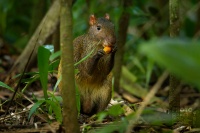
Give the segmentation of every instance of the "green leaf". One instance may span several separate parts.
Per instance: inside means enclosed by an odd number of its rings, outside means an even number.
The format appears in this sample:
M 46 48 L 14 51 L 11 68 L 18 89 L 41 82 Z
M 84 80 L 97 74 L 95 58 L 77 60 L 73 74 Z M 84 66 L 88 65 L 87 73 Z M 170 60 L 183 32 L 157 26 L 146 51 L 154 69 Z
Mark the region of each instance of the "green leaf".
M 39 74 L 38 72 L 30 72 L 23 74 L 25 75 L 28 77 L 33 76 Z M 20 77 L 22 74 L 18 74 L 14 76 L 11 78 L 14 79 Z
M 80 114 L 80 110 L 81 106 L 80 103 L 81 105 L 80 100 L 80 94 L 77 84 L 75 84 L 76 94 L 76 103 L 78 114 Z
M 47 93 L 47 89 L 48 73 L 49 63 L 50 51 L 47 49 L 41 46 L 38 48 L 38 67 L 39 69 L 40 79 L 42 86 L 45 99 L 49 98 L 48 97 Z
M 58 102 L 55 102 L 50 100 L 46 100 L 46 104 L 47 103 L 51 106 L 53 111 L 55 114 L 56 120 L 58 120 L 61 124 L 62 122 L 62 117 L 61 108 Z
M 200 42 L 188 41 L 177 40 L 171 39 L 165 40 L 167 39 L 163 39 L 159 40 L 151 40 L 153 41 L 143 43 L 140 48 L 140 52 L 146 55 L 150 58 L 154 60 L 161 65 L 162 65 L 168 69 L 168 70 L 176 75 L 181 78 L 196 85 L 200 88 L 200 81 L 199 83 L 200 75 L 199 71 L 200 65 Z
M 29 120 L 30 118 L 31 117 L 34 112 L 35 114 L 35 112 L 40 106 L 41 105 L 46 101 L 44 100 L 40 100 L 38 101 L 31 107 L 28 118 Z
M 154 65 L 154 61 L 151 60 L 153 59 L 148 59 L 147 67 L 146 76 L 146 88 L 148 88 L 148 85 L 150 81 L 151 76 L 153 69 Z
M 160 112 L 155 110 L 157 109 L 150 107 L 148 107 L 144 109 L 142 115 L 143 120 L 148 123 L 151 123 L 151 125 L 155 125 L 160 126 L 164 124 L 169 125 L 170 125 L 172 121 L 171 117 L 172 116 L 167 113 Z
M 60 60 L 58 60 L 60 59 L 56 60 L 50 63 L 49 68 L 50 73 L 51 72 L 57 68 L 59 66 Z
M 114 105 L 109 108 L 108 113 L 109 114 L 112 116 L 118 116 L 122 114 L 123 113 L 123 109 L 120 104 L 116 104 L 118 105 Z
M 143 10 L 138 7 L 134 6 L 136 7 L 132 8 L 132 14 L 135 16 L 147 16 L 147 15 Z
M 21 92 L 23 93 L 29 86 L 30 85 L 34 82 L 38 80 L 39 80 L 40 76 L 39 78 L 39 74 L 35 74 L 35 75 L 29 78 L 25 79 L 22 80 L 22 82 L 26 83 L 25 87 L 23 88 Z
M 78 69 L 75 69 L 75 74 L 76 74 L 80 71 Z
M 129 122 L 125 119 L 122 119 L 120 122 L 116 121 L 101 128 L 96 130 L 94 130 L 90 133 L 111 133 L 116 132 L 116 131 L 120 133 L 124 133 L 126 130 L 128 123 Z
M 14 3 L 14 0 L 0 0 L 0 25 L 1 35 L 5 35 L 6 30 L 8 26 L 7 27 L 8 23 L 7 25 L 9 17 L 7 16 L 9 16 L 8 13 L 13 7 Z
M 131 82 L 134 83 L 136 82 L 137 78 L 134 74 L 129 71 L 127 67 L 123 66 L 122 67 L 122 77 Z
M 54 93 L 58 87 L 59 84 L 62 78 L 62 77 L 61 75 L 58 79 L 57 77 L 57 81 L 53 89 Z
M 52 117 L 53 111 L 52 106 L 49 106 L 48 111 L 48 115 L 51 115 Z
M 52 54 L 51 55 L 49 59 L 51 61 L 55 60 L 55 59 L 61 55 L 61 51 L 58 51 Z
M 55 98 L 57 102 L 62 103 L 63 101 L 62 97 L 60 96 L 56 96 L 53 98 Z
M 142 73 L 145 73 L 145 70 L 142 64 L 140 59 L 137 57 L 133 57 L 135 58 L 132 58 L 133 63 L 137 66 Z
M 14 92 L 14 89 L 4 83 L 0 81 L 0 86 L 4 88 L 9 89 L 9 90 Z
M 104 118 L 108 115 L 108 112 L 104 111 L 100 112 L 97 114 L 98 121 L 101 122 L 105 119 Z
M 47 93 L 50 95 L 49 100 L 59 102 L 57 103 L 62 103 L 63 101 L 62 97 L 60 96 L 55 96 L 54 93 L 50 92 Z

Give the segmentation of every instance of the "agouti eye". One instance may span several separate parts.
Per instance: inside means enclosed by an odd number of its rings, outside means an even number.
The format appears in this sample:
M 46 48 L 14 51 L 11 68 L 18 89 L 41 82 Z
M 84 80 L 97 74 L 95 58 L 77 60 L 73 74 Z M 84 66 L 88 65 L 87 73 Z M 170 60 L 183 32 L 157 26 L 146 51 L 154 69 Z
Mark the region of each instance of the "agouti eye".
M 97 26 L 97 30 L 101 30 L 101 26 Z

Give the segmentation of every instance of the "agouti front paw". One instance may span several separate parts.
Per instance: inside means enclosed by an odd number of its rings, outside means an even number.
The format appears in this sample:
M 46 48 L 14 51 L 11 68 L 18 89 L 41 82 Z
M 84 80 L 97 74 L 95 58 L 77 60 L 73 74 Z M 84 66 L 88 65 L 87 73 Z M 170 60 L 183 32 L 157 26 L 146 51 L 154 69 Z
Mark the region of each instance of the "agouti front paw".
M 98 50 L 97 54 L 99 58 L 100 58 L 105 55 L 105 51 L 101 49 L 99 50 Z
M 112 53 L 115 53 L 117 50 L 118 49 L 116 45 L 114 48 L 113 46 Z

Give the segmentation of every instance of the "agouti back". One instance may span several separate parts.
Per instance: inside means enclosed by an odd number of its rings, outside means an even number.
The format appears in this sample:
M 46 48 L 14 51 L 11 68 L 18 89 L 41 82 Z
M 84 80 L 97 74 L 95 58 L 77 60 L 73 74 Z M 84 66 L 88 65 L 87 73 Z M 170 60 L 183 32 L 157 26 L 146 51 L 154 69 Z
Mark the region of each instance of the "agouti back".
M 116 50 L 116 39 L 114 25 L 110 20 L 109 14 L 106 14 L 105 17 L 97 18 L 93 15 L 90 16 L 89 22 L 90 26 L 88 32 L 85 34 L 76 38 L 73 42 L 74 50 L 74 61 L 75 63 L 79 61 L 87 55 L 93 50 L 94 50 L 93 54 L 84 61 L 80 63 L 76 68 L 80 71 L 75 75 L 76 83 L 80 91 L 81 107 L 81 113 L 89 115 L 92 115 L 96 113 L 105 109 L 109 103 L 111 99 L 112 85 L 112 76 L 111 71 L 113 67 L 114 63 L 114 58 Z M 111 48 L 111 51 L 106 52 L 104 50 L 105 46 Z

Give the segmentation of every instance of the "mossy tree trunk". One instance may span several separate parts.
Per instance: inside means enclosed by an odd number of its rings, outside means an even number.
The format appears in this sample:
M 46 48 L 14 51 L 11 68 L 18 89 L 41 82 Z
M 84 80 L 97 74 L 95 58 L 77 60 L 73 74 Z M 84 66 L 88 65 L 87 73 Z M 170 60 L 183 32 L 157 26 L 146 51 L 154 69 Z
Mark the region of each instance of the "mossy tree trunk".
M 178 87 L 180 84 L 180 80 L 175 77 L 175 76 L 171 74 L 170 77 L 170 82 L 169 99 L 169 109 L 171 113 L 172 117 L 172 122 L 174 122 L 179 117 L 180 113 L 180 87 Z M 179 0 L 171 0 L 169 1 L 169 5 L 170 23 L 170 37 L 173 38 L 177 37 L 179 34 L 180 27 L 179 10 Z
M 128 8 L 132 5 L 132 1 L 130 0 L 123 0 L 123 11 L 120 17 L 119 22 L 119 27 L 117 37 L 118 35 L 117 40 L 117 45 L 118 49 L 115 56 L 114 73 L 114 77 L 115 79 L 114 84 L 114 88 L 116 92 L 119 92 L 119 88 L 121 73 L 123 63 L 124 47 L 126 41 L 128 25 L 129 25 L 130 14 Z
M 72 0 L 60 0 L 61 9 L 60 16 L 60 45 L 62 54 L 61 55 L 61 70 L 62 82 L 60 90 L 61 88 L 61 93 L 63 100 L 63 122 L 64 128 L 66 133 L 75 133 L 79 132 L 79 129 L 77 119 L 77 114 L 75 87 L 74 62 L 73 55 L 72 34 L 72 25 L 73 27 L 72 20 Z

